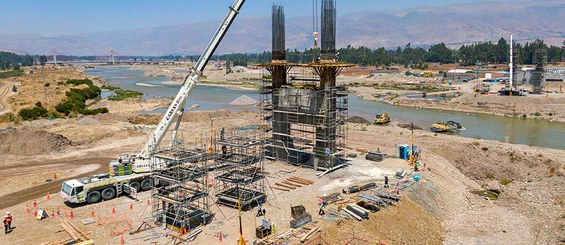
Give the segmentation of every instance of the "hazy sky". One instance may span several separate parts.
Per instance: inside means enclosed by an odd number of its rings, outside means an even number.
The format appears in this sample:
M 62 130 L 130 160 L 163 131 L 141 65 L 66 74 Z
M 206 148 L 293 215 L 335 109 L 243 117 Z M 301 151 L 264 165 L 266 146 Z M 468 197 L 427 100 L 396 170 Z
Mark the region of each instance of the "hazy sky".
M 191 23 L 201 21 L 222 19 L 233 0 L 0 0 L 0 34 L 28 33 L 47 36 L 68 35 L 91 32 L 132 29 Z M 439 6 L 449 4 L 475 2 L 479 0 L 337 0 L 338 15 L 367 10 L 395 10 L 423 6 Z M 287 17 L 312 15 L 312 0 L 247 0 L 241 12 L 240 18 L 255 16 L 270 16 L 270 7 L 273 2 L 284 4 Z M 320 5 L 321 0 L 317 0 Z

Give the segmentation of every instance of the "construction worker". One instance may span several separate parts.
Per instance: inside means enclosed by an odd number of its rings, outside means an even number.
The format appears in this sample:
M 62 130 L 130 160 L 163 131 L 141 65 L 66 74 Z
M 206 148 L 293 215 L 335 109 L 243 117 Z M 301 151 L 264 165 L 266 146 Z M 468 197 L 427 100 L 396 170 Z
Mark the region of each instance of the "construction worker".
M 11 229 L 11 225 L 12 217 L 9 211 L 5 213 L 7 214 L 6 215 L 3 221 L 4 222 L 5 230 L 5 234 L 7 234 Z
M 187 224 L 186 219 L 183 218 L 180 223 L 180 234 L 183 235 L 187 233 Z
M 337 52 L 335 55 L 335 61 L 338 62 L 340 61 L 340 52 Z
M 256 217 L 259 217 L 264 215 L 263 209 L 262 208 L 261 201 L 258 201 L 258 211 L 256 215 Z
M 10 211 L 8 211 L 6 212 L 6 216 L 10 217 L 9 218 L 8 227 L 11 231 L 12 228 L 11 223 L 13 219 L 12 215 L 11 215 Z
M 323 200 L 321 203 L 319 213 L 319 215 L 324 215 L 325 213 L 324 209 L 327 204 L 326 200 Z
M 387 188 L 389 187 L 389 183 L 388 185 L 389 180 L 387 175 L 385 175 L 384 182 L 384 187 Z

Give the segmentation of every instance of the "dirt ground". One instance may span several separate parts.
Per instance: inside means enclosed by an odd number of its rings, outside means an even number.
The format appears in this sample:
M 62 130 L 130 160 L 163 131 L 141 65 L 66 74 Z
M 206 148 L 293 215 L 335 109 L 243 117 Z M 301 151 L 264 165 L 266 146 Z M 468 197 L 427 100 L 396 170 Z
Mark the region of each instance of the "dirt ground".
M 518 244 L 555 244 L 565 238 L 562 227 L 565 223 L 565 194 L 561 187 L 564 183 L 565 164 L 561 158 L 565 151 L 508 144 L 493 141 L 469 139 L 447 135 L 437 135 L 417 130 L 415 144 L 424 146 L 423 157 L 429 169 L 422 173 L 423 180 L 401 191 L 404 197 L 398 204 L 373 214 L 364 222 L 345 220 L 339 223 L 324 220 L 317 213 L 319 196 L 341 191 L 345 186 L 375 181 L 381 188 L 384 174 L 392 174 L 399 168 L 410 169 L 405 161 L 393 158 L 381 163 L 369 162 L 360 154 L 350 166 L 318 178 L 314 171 L 269 161 L 265 162 L 269 185 L 293 175 L 313 180 L 316 184 L 288 192 L 268 189 L 267 217 L 277 224 L 279 234 L 289 229 L 290 205 L 302 204 L 313 217 L 315 224 L 323 228 L 319 235 L 330 244 L 343 244 L 352 240 L 360 244 L 375 244 L 379 240 L 391 244 L 458 244 L 462 243 L 503 244 L 518 242 Z M 157 119 L 158 115 L 138 116 L 131 113 L 118 113 L 52 121 L 41 120 L 16 126 L 16 135 L 24 128 L 37 128 L 69 139 L 71 144 L 29 156 L 20 156 L 2 152 L 10 161 L 2 163 L 1 172 L 10 179 L 2 178 L 2 186 L 9 186 L 11 191 L 2 191 L 2 200 L 12 200 L 0 203 L 3 211 L 10 210 L 14 215 L 15 230 L 0 240 L 4 244 L 36 244 L 49 241 L 64 241 L 70 238 L 59 225 L 72 210 L 74 217 L 71 221 L 99 244 L 119 244 L 119 231 L 131 226 L 134 230 L 142 218 L 151 216 L 146 204 L 150 192 L 141 192 L 142 202 L 133 202 L 133 210 L 129 210 L 131 199 L 124 197 L 92 205 L 65 206 L 57 192 L 63 179 L 106 171 L 107 162 L 119 153 L 135 151 Z M 394 154 L 394 143 L 408 143 L 410 131 L 394 126 L 362 126 L 351 123 L 349 132 L 350 152 L 359 152 L 378 148 L 385 153 Z M 184 123 L 190 124 L 190 130 L 183 133 L 184 140 L 196 142 L 209 130 L 209 117 L 217 117 L 218 127 L 234 127 L 258 123 L 260 116 L 252 112 L 219 112 L 190 112 Z M 204 228 L 195 243 L 218 243 L 218 235 L 221 231 L 225 242 L 237 239 L 237 221 L 234 209 L 212 205 L 212 211 L 216 213 L 214 221 Z M 171 240 L 164 235 L 171 231 L 157 228 L 134 235 L 125 234 L 126 244 L 147 244 L 152 241 L 163 243 Z M 26 204 L 33 213 L 32 200 L 37 199 L 38 208 L 47 210 L 50 216 L 52 209 L 60 208 L 60 215 L 40 221 L 34 220 L 31 214 L 26 214 Z M 254 217 L 255 210 L 244 212 L 244 236 L 253 241 L 255 225 L 261 221 Z M 470 191 L 492 187 L 503 191 L 498 200 L 493 201 L 485 200 Z M 82 225 L 79 220 L 89 217 L 92 209 L 99 224 Z M 511 184 L 501 185 L 500 179 L 511 179 Z M 52 191 L 51 200 L 46 200 L 46 191 Z M 280 172 L 281 167 L 295 172 L 291 173 Z M 353 199 L 356 195 L 345 195 L 345 199 Z M 47 183 L 56 174 L 58 180 Z M 111 214 L 111 208 L 116 208 L 117 214 Z M 327 208 L 338 209 L 334 203 Z M 48 144 L 38 140 L 38 145 Z
M 348 166 L 320 177 L 311 169 L 299 168 L 278 162 L 264 161 L 268 185 L 292 176 L 310 179 L 315 183 L 288 192 L 267 188 L 268 202 L 265 206 L 268 218 L 277 225 L 277 234 L 289 230 L 290 206 L 300 204 L 313 216 L 314 226 L 320 226 L 321 230 L 317 235 L 330 244 L 375 244 L 379 241 L 396 244 L 565 244 L 565 171 L 564 150 L 508 144 L 494 141 L 431 133 L 417 130 L 414 143 L 422 148 L 422 161 L 427 164 L 424 172 L 412 172 L 406 161 L 391 157 L 379 163 L 366 160 L 362 152 L 378 149 L 390 155 L 396 155 L 395 144 L 410 143 L 410 131 L 391 124 L 387 126 L 348 124 L 348 152 L 359 153 Z M 0 244 L 34 244 L 69 241 L 70 237 L 59 225 L 64 220 L 69 220 L 86 233 L 98 244 L 119 244 L 123 232 L 126 244 L 172 244 L 166 234 L 173 232 L 158 227 L 131 236 L 128 232 L 137 228 L 145 218 L 151 218 L 151 206 L 146 205 L 151 192 L 141 192 L 139 202 L 123 197 L 91 205 L 67 205 L 58 193 L 62 182 L 66 179 L 106 172 L 109 161 L 121 153 L 136 153 L 159 119 L 160 115 L 139 115 L 136 111 L 161 106 L 165 101 L 140 102 L 130 109 L 130 101 L 115 102 L 103 101 L 104 105 L 113 108 L 110 113 L 72 118 L 13 123 L 0 129 L 0 174 L 5 177 L 0 178 L 0 212 L 11 211 L 14 217 L 14 231 L 0 237 Z M 410 172 L 402 181 L 409 183 L 401 192 L 401 201 L 387 209 L 371 214 L 368 221 L 343 220 L 339 223 L 327 220 L 317 214 L 320 196 L 339 192 L 349 185 L 375 182 L 382 189 L 384 175 L 393 175 L 400 167 Z M 227 129 L 262 123 L 257 112 L 199 111 L 185 113 L 178 138 L 185 145 L 206 142 L 210 131 L 210 118 L 215 117 L 214 127 L 216 131 L 223 127 Z M 218 244 L 220 231 L 225 243 L 234 243 L 238 236 L 237 212 L 231 208 L 213 204 L 210 209 L 216 214 L 213 222 L 205 227 L 193 244 Z M 244 237 L 251 243 L 254 238 L 254 228 L 262 221 L 255 217 L 256 209 L 242 213 Z M 488 200 L 471 192 L 488 189 L 501 192 L 497 200 Z M 39 209 L 46 210 L 50 217 L 40 221 L 34 219 L 32 213 Z M 91 216 L 94 211 L 94 223 L 85 225 L 80 221 Z M 423 177 L 418 183 L 411 180 L 415 173 Z M 353 201 L 356 195 L 343 195 L 344 199 Z M 330 204 L 328 209 L 338 209 L 338 205 Z M 38 206 L 32 207 L 34 198 Z M 301 244 L 295 240 L 289 244 Z M 45 197 L 49 191 L 50 201 Z M 392 179 L 393 186 L 398 180 Z

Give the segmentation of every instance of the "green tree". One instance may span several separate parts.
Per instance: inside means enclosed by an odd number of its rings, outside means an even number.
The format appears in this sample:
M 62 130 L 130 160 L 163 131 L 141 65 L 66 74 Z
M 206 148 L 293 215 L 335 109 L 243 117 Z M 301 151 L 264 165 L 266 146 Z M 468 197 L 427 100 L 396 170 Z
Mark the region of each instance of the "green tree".
M 39 57 L 40 65 L 43 66 L 45 65 L 47 61 L 47 57 L 44 55 L 42 55 Z

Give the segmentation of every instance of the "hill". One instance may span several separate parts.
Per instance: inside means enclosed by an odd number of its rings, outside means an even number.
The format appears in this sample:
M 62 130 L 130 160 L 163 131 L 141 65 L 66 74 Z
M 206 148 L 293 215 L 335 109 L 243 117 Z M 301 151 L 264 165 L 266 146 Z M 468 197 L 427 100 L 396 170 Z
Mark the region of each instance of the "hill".
M 529 1 L 488 1 L 469 4 L 457 4 L 431 8 L 416 8 L 390 12 L 373 10 L 338 16 L 337 30 L 338 34 L 337 47 L 344 47 L 348 45 L 375 48 L 380 47 L 393 48 L 410 43 L 414 46 L 426 46 L 442 42 L 454 48 L 464 44 L 483 41 L 496 41 L 501 37 L 506 37 L 513 32 L 516 41 L 521 42 L 544 39 L 547 44 L 560 45 L 565 38 L 565 26 L 558 23 L 565 23 L 565 2 L 556 0 L 542 1 L 527 0 Z M 78 55 L 106 55 L 110 49 L 115 50 L 117 55 L 140 55 L 199 54 L 220 22 L 214 21 L 141 29 L 91 33 L 69 36 L 47 37 L 35 34 L 0 35 L 0 50 L 10 50 L 34 54 L 47 54 L 55 47 L 58 53 Z M 270 49 L 270 16 L 237 19 L 216 53 L 220 54 L 236 52 L 256 53 Z M 287 48 L 302 50 L 311 46 L 311 26 L 309 17 L 287 18 Z

